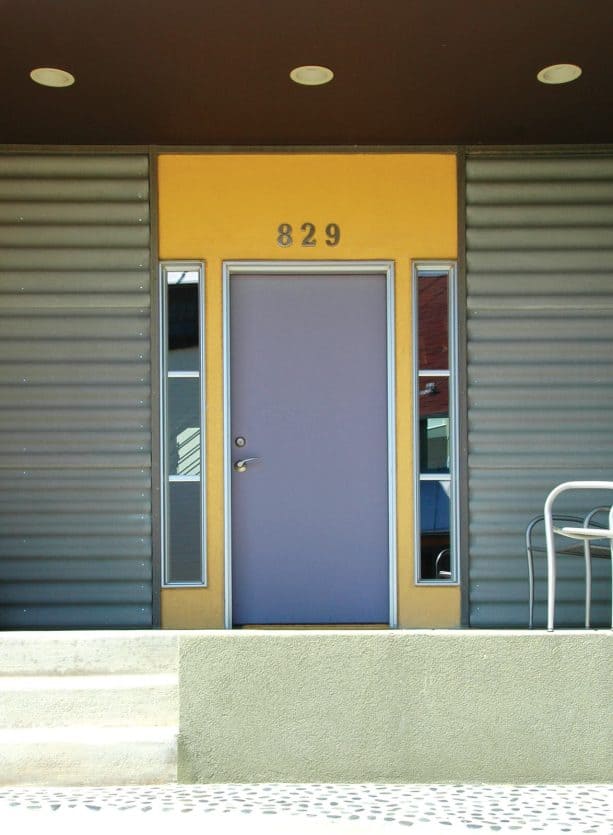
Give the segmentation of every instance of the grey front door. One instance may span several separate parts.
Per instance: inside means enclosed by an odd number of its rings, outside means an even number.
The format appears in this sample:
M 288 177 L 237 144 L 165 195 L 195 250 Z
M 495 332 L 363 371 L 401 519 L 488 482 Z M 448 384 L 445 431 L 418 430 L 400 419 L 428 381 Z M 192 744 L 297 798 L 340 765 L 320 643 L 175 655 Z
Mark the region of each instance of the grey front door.
M 230 333 L 232 580 L 233 624 L 387 623 L 389 619 L 388 467 L 386 275 L 382 274 L 331 274 L 240 274 L 229 277 Z

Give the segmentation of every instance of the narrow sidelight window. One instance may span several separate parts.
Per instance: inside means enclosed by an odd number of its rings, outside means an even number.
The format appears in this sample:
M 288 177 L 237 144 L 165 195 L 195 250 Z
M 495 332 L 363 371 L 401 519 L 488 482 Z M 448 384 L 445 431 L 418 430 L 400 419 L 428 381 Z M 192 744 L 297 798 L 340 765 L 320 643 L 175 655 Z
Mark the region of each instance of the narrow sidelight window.
M 204 458 L 204 269 L 202 264 L 174 262 L 161 264 L 161 379 L 162 541 L 163 581 L 164 586 L 198 586 L 206 584 Z
M 414 264 L 413 276 L 414 342 L 415 369 L 414 382 L 415 463 L 416 473 L 415 485 L 416 579 L 418 583 L 458 583 L 457 462 L 456 330 L 455 325 L 456 303 L 455 264 Z

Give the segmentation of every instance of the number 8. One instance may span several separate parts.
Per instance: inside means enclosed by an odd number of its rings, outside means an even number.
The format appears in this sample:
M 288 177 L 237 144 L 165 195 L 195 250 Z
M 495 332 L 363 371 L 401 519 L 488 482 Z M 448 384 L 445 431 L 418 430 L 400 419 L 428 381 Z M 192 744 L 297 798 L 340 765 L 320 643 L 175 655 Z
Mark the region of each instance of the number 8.
M 287 247 L 291 246 L 293 242 L 292 235 L 292 225 L 285 223 L 281 223 L 278 228 L 278 233 L 277 242 L 279 246 L 283 247 Z

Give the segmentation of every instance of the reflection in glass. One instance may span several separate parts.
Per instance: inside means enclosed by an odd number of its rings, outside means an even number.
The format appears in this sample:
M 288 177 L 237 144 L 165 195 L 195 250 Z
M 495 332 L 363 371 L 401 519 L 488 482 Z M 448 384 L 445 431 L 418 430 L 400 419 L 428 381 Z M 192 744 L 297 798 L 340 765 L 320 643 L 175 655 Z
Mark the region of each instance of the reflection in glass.
M 166 273 L 168 284 L 174 285 L 175 284 L 186 284 L 191 283 L 196 285 L 199 281 L 199 271 L 195 270 L 167 270 Z
M 449 421 L 448 417 L 438 417 L 420 419 L 420 465 L 422 473 L 449 473 Z
M 445 377 L 418 377 L 419 393 L 419 435 L 420 473 L 449 473 L 450 449 L 449 392 L 449 379 Z
M 419 275 L 417 282 L 418 306 L 418 334 L 419 348 L 418 366 L 420 370 L 443 370 L 449 368 L 448 347 L 448 278 L 447 274 L 433 276 L 429 275 Z
M 170 377 L 167 382 L 167 441 L 168 475 L 179 475 L 200 476 L 200 379 L 188 377 Z
M 168 323 L 167 366 L 169 371 L 180 370 L 199 371 L 199 285 L 194 283 L 182 284 L 173 284 L 169 282 L 168 291 Z
M 201 549 L 201 482 L 170 482 L 168 496 L 169 534 L 169 556 L 166 581 L 170 583 L 192 583 L 200 579 L 202 570 Z
M 421 557 L 420 574 L 421 580 L 446 580 L 450 579 L 451 562 L 450 557 L 450 481 L 422 480 L 420 484 Z
M 415 485 L 419 494 L 416 544 L 420 554 L 416 557 L 417 580 L 428 582 L 457 582 L 455 510 L 449 496 L 455 496 L 455 457 L 457 453 L 455 437 L 456 423 L 453 357 L 455 353 L 455 271 L 452 266 L 433 266 L 417 267 L 414 274 L 414 326 L 416 330 L 416 411 L 415 455 L 420 463 Z
M 162 449 L 164 472 L 162 501 L 164 529 L 163 584 L 201 585 L 206 583 L 205 554 L 203 544 L 203 529 L 204 525 L 202 456 L 204 415 L 203 411 L 204 335 L 203 331 L 204 273 L 202 265 L 191 263 L 168 263 L 162 263 L 161 305 L 163 342 L 162 349 L 162 405 L 164 424 Z

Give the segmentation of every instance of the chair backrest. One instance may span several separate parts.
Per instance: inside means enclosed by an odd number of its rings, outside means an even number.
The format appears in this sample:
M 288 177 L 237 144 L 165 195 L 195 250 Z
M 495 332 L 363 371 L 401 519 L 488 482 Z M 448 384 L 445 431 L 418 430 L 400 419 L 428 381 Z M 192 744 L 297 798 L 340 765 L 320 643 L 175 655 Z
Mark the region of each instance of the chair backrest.
M 555 609 L 556 570 L 555 557 L 555 538 L 553 522 L 553 506 L 555 501 L 562 493 L 575 490 L 579 491 L 586 490 L 604 490 L 612 493 L 612 503 L 610 507 L 608 521 L 608 530 L 613 532 L 613 481 L 595 480 L 591 481 L 576 481 L 564 482 L 556 486 L 547 496 L 544 507 L 544 516 L 546 535 L 548 584 L 547 625 L 548 630 L 552 631 L 554 627 Z
M 528 522 L 525 533 L 526 543 L 526 547 L 528 551 L 539 550 L 546 550 L 545 545 L 545 518 L 544 513 L 534 517 Z M 584 524 L 585 516 L 557 513 L 552 515 L 554 523 L 569 523 L 581 525 Z M 590 514 L 594 512 L 590 510 Z M 538 541 L 541 539 L 542 543 Z

